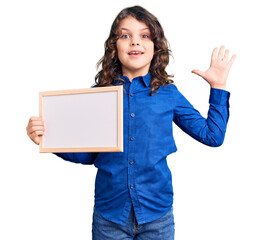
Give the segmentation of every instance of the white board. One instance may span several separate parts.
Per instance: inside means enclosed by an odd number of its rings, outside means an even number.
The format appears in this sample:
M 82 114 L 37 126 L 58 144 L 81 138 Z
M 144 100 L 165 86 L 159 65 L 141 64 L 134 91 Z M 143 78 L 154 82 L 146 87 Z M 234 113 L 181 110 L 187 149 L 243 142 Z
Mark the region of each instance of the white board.
M 123 152 L 123 86 L 112 86 L 108 87 L 99 87 L 83 89 L 39 92 L 39 103 L 40 117 L 45 121 L 45 132 L 40 141 L 40 152 Z

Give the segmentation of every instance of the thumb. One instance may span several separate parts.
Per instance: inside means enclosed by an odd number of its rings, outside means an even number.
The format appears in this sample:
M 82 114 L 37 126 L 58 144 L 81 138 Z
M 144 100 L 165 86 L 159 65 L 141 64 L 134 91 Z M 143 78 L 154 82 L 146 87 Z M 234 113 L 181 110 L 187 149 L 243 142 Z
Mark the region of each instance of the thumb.
M 197 69 L 195 69 L 191 71 L 193 73 L 199 75 L 199 76 L 204 78 L 205 72 Z

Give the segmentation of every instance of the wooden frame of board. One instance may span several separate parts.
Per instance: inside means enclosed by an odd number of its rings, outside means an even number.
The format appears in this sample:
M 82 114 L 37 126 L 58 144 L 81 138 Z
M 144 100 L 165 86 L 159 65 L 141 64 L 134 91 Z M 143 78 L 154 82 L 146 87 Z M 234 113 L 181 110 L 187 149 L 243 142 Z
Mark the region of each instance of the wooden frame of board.
M 123 85 L 118 86 L 98 87 L 91 88 L 53 91 L 39 92 L 39 116 L 45 121 L 45 131 L 44 135 L 40 137 L 40 145 L 39 152 L 44 153 L 51 152 L 55 153 L 62 152 L 123 152 Z

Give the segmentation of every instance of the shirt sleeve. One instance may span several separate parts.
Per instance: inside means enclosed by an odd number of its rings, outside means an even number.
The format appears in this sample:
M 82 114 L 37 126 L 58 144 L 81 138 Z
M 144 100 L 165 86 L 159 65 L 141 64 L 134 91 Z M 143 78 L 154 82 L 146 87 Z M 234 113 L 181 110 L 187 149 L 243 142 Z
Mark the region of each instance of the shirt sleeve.
M 216 147 L 222 145 L 225 136 L 227 124 L 229 117 L 229 101 L 230 93 L 227 91 L 219 89 L 211 88 L 210 93 L 209 104 L 209 109 L 207 118 L 202 117 L 201 115 L 189 102 L 175 87 L 175 92 L 173 95 L 173 102 L 174 106 L 173 113 L 173 120 L 181 129 L 192 137 L 200 142 L 209 146 Z
M 98 153 L 92 153 L 81 152 L 77 153 L 53 153 L 57 156 L 67 161 L 89 165 L 92 165 L 94 162 L 96 158 Z

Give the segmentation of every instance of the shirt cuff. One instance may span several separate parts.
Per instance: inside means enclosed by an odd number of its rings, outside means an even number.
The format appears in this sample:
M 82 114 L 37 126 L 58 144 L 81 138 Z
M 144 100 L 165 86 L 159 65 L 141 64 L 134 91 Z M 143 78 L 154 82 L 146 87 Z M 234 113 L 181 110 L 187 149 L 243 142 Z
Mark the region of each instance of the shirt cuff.
M 211 104 L 220 105 L 227 105 L 225 106 L 229 107 L 229 104 L 230 92 L 229 92 L 225 90 L 213 88 L 211 88 L 210 93 L 209 103 Z

